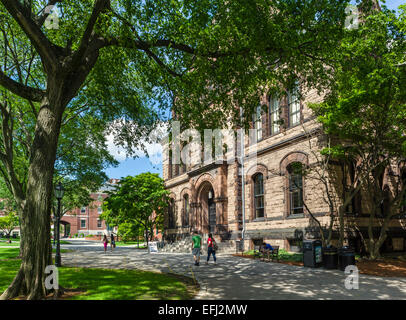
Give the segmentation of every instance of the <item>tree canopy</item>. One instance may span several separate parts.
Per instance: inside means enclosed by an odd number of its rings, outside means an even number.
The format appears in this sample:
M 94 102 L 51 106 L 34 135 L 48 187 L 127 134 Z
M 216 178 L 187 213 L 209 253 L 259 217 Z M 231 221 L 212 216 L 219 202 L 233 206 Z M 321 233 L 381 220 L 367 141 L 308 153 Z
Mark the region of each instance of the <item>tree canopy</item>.
M 334 81 L 323 103 L 312 106 L 326 133 L 330 135 L 334 143 L 322 152 L 335 158 L 342 160 L 346 168 L 344 175 L 349 177 L 348 182 L 344 187 L 349 194 L 343 196 L 343 202 L 347 203 L 361 190 L 366 203 L 371 203 L 370 207 L 366 208 L 370 217 L 366 244 L 372 257 L 378 256 L 380 248 L 387 236 L 386 232 L 391 218 L 399 214 L 399 209 L 404 205 L 406 190 L 406 179 L 401 175 L 406 157 L 406 72 L 405 63 L 406 41 L 406 6 L 402 5 L 399 15 L 385 8 L 381 11 L 377 11 L 366 16 L 357 29 L 347 31 L 346 34 L 332 58 L 332 64 L 334 71 Z M 378 237 L 373 232 L 374 218 L 384 218 Z
M 144 232 L 147 243 L 152 236 L 155 228 L 162 229 L 164 216 L 168 205 L 168 200 L 167 198 L 169 193 L 165 188 L 163 179 L 157 174 L 146 172 L 133 177 L 129 176 L 121 180 L 115 190 L 109 193 L 108 197 L 105 201 L 103 207 L 104 211 L 101 218 L 110 224 L 117 225 L 130 224 L 137 230 L 137 226 L 141 226 Z

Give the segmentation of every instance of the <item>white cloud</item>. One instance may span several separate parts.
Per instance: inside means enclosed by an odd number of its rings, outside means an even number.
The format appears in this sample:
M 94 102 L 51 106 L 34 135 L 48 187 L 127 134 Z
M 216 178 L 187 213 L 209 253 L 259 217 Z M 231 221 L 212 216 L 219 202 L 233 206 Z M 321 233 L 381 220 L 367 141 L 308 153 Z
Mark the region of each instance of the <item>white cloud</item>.
M 162 153 L 163 151 L 162 146 L 159 142 L 161 138 L 165 136 L 167 131 L 167 123 L 161 123 L 153 131 L 149 136 L 152 142 L 146 142 L 147 138 L 141 139 L 141 144 L 145 147 L 146 152 L 140 148 L 135 150 L 135 155 L 140 158 L 148 157 L 150 161 L 153 165 L 158 165 L 162 163 Z M 110 153 L 117 161 L 121 162 L 127 159 L 128 157 L 125 149 L 120 146 L 117 146 L 114 142 L 114 135 L 115 134 L 111 133 L 106 136 L 107 142 L 107 146 Z

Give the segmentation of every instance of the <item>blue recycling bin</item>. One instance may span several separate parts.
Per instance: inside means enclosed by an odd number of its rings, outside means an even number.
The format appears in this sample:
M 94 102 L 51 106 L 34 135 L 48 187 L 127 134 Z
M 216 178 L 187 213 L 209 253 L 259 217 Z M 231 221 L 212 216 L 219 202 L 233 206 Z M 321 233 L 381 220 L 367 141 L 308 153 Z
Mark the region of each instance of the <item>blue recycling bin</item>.
M 319 240 L 303 240 L 303 261 L 304 267 L 308 267 L 315 268 L 321 267 L 323 262 L 322 257 L 322 242 Z

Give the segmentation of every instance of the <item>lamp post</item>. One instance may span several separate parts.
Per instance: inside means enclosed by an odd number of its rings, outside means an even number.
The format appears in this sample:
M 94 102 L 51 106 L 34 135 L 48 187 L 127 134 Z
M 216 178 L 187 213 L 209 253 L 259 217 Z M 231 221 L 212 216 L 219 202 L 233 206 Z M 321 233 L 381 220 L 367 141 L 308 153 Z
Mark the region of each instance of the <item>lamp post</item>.
M 55 259 L 55 266 L 57 267 L 61 267 L 60 245 L 60 233 L 61 203 L 61 198 L 62 200 L 64 194 L 64 190 L 63 186 L 60 181 L 55 187 L 55 197 L 57 198 L 58 204 L 57 212 L 56 217 L 56 231 L 57 243 Z

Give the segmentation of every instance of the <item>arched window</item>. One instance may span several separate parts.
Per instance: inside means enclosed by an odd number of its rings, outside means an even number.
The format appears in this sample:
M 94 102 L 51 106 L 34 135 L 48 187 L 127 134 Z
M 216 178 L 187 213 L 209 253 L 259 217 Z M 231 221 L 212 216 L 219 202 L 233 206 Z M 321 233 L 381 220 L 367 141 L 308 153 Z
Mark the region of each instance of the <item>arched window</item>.
M 264 217 L 264 191 L 263 178 L 263 174 L 259 173 L 253 177 L 254 191 L 254 201 L 255 217 L 253 218 L 259 218 Z
M 183 215 L 183 219 L 182 223 L 184 227 L 189 226 L 189 216 L 190 210 L 189 195 L 187 194 L 185 194 L 183 198 Z
M 299 162 L 295 162 L 288 166 L 289 184 L 289 214 L 304 214 L 303 207 L 303 185 L 302 164 Z

